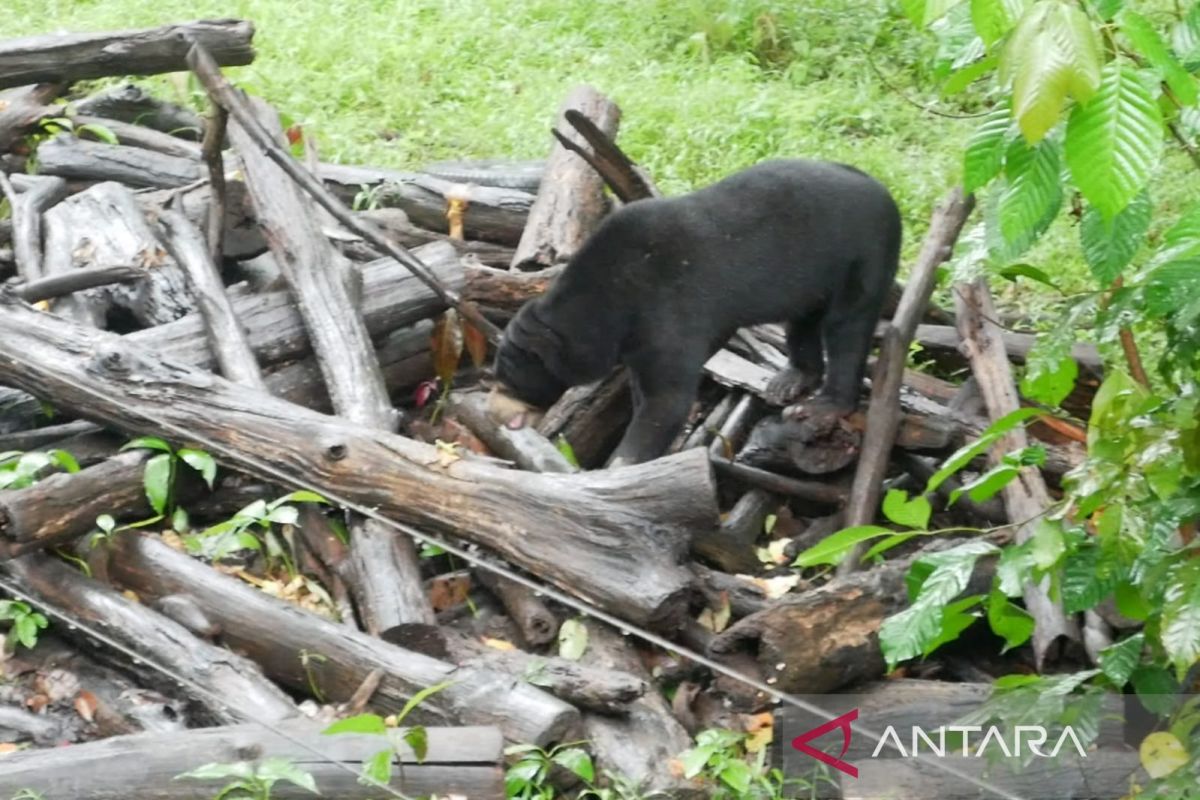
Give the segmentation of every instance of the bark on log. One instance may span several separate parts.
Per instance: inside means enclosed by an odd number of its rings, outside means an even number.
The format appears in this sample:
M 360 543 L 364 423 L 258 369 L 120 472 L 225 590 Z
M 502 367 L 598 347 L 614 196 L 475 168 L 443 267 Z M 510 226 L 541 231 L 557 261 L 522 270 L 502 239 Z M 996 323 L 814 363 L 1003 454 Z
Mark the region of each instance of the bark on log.
M 0 88 L 50 81 L 68 83 L 80 80 L 118 75 L 147 75 L 187 70 L 186 56 L 191 40 L 198 41 L 211 51 L 218 63 L 225 66 L 239 66 L 251 63 L 255 55 L 252 45 L 254 29 L 250 22 L 232 19 L 198 21 L 149 29 L 62 35 L 54 34 L 10 40 L 0 43 Z
M 145 269 L 129 266 L 82 268 L 19 285 L 17 293 L 25 302 L 33 304 L 54 299 L 89 289 L 109 286 L 113 284 L 135 282 L 145 279 L 147 275 Z
M 959 330 L 949 325 L 922 324 L 916 327 L 915 339 L 925 350 L 953 354 L 960 362 L 963 343 Z M 997 331 L 1010 361 L 1020 364 L 1024 363 L 1037 338 L 1036 334 L 1007 331 Z M 1095 376 L 1100 376 L 1103 372 L 1103 361 L 1094 345 L 1087 343 L 1079 343 L 1072 346 L 1071 355 L 1083 370 Z
M 209 721 L 220 723 L 261 721 L 272 722 L 298 715 L 298 711 L 293 702 L 261 673 L 253 663 L 224 649 L 199 640 L 181 626 L 144 606 L 123 597 L 115 591 L 47 556 L 32 554 L 0 565 L 0 574 L 37 599 L 38 603 L 95 627 L 151 663 L 163 668 L 173 676 L 185 678 L 188 682 L 171 688 L 186 693 Z M 162 674 L 160 678 L 165 686 L 176 682 Z M 194 685 L 204 687 L 204 693 L 190 689 Z
M 267 248 L 243 180 L 226 180 L 224 211 L 224 229 L 222 233 L 222 256 L 231 259 L 245 259 L 264 254 Z M 207 230 L 213 194 L 211 185 L 207 181 L 201 184 L 184 188 L 137 192 L 136 197 L 146 216 L 151 217 L 168 204 L 174 209 L 183 213 L 194 225 L 203 230 Z
M 553 441 L 560 435 L 570 444 L 581 466 L 586 469 L 600 466 L 616 446 L 632 414 L 632 401 L 628 374 L 621 369 L 598 382 L 571 388 L 549 409 L 537 426 L 537 431 Z
M 230 380 L 256 390 L 264 390 L 265 386 L 260 367 L 255 359 L 244 330 L 234 311 L 216 266 L 211 259 L 206 242 L 197 228 L 180 212 L 166 211 L 158 216 L 165 233 L 165 245 L 188 277 L 191 290 L 207 329 L 209 344 L 215 356 L 220 372 Z
M 21 752 L 5 759 L 0 791 L 6 796 L 28 788 L 45 797 L 78 800 L 110 800 L 117 797 L 134 797 L 144 800 L 210 800 L 227 781 L 176 779 L 182 774 L 205 764 L 276 758 L 288 760 L 312 775 L 323 796 L 352 800 L 381 797 L 382 789 L 358 783 L 357 777 L 371 758 L 387 745 L 376 735 L 321 735 L 321 726 L 309 720 L 296 720 L 273 726 L 281 733 L 253 724 L 164 733 L 136 734 L 62 748 Z M 504 791 L 502 736 L 494 727 L 442 728 L 426 728 L 428 750 L 421 762 L 405 744 L 395 759 L 391 787 L 410 797 L 456 795 L 473 798 L 503 797 Z M 271 788 L 271 798 L 294 800 L 313 797 L 309 791 L 282 781 Z
M 489 409 L 488 395 L 482 392 L 455 392 L 450 395 L 449 412 L 464 423 L 472 432 L 482 440 L 495 455 L 513 462 L 522 469 L 537 472 L 569 473 L 578 471 L 548 439 L 529 426 L 515 429 L 507 427 L 503 421 L 495 419 Z
M 202 166 L 198 161 L 135 147 L 87 141 L 65 133 L 42 142 L 37 149 L 39 172 L 78 181 L 115 181 L 131 187 L 148 188 L 178 188 L 198 181 L 204 177 Z
M 129 83 L 88 96 L 73 103 L 74 110 L 78 114 L 144 126 L 188 141 L 199 142 L 205 128 L 204 120 L 193 111 L 155 97 L 136 84 Z
M 741 620 L 714 638 L 711 648 L 715 654 L 732 653 L 751 645 L 764 672 L 781 691 L 797 693 L 826 693 L 856 682 L 882 677 L 885 667 L 877 636 L 878 629 L 886 617 L 901 610 L 908 602 L 904 579 L 910 565 L 906 560 L 886 563 L 867 572 L 850 574 L 799 595 L 790 595 L 758 613 Z
M 893 317 L 885 330 L 878 363 L 872 378 L 872 386 L 865 433 L 846 512 L 846 526 L 852 527 L 872 523 L 878 513 L 883 483 L 896 437 L 900 416 L 900 393 L 909 346 L 935 285 L 937 266 L 948 260 L 960 233 L 974 206 L 974 198 L 957 187 L 949 193 L 935 212 L 927 235 Z M 855 568 L 865 548 L 860 545 L 853 548 L 837 569 L 843 574 Z
M 456 183 L 517 189 L 536 194 L 545 173 L 546 165 L 544 160 L 515 161 L 491 159 L 469 159 L 433 162 L 423 165 L 418 172 Z
M 409 222 L 408 215 L 398 208 L 382 208 L 357 212 L 358 216 L 370 221 L 388 238 L 406 248 L 415 248 L 434 241 L 447 241 L 461 254 L 474 256 L 482 266 L 467 265 L 471 271 L 486 269 L 490 267 L 503 267 L 501 275 L 508 275 L 507 268 L 514 251 L 511 247 L 480 241 L 465 241 L 419 227 Z M 384 254 L 366 243 L 362 242 L 362 252 L 369 253 L 367 260 L 373 260 Z M 354 258 L 360 258 L 357 251 L 348 253 Z M 474 300 L 464 292 L 464 299 Z
M 14 221 L 13 234 L 13 249 L 18 275 L 27 283 L 44 277 L 42 238 L 42 214 L 67 196 L 67 183 L 59 178 L 24 176 L 24 190 L 18 193 L 15 198 L 10 198 L 11 212 Z
M 577 710 L 529 685 L 488 670 L 454 666 L 396 646 L 305 611 L 222 574 L 150 537 L 122 533 L 113 545 L 108 570 L 113 579 L 147 599 L 176 594 L 192 597 L 222 629 L 224 643 L 254 659 L 271 678 L 297 692 L 308 693 L 315 684 L 330 701 L 347 701 L 373 670 L 383 670 L 383 678 L 371 704 L 384 713 L 398 711 L 416 690 L 451 680 L 451 685 L 426 700 L 415 710 L 413 719 L 445 724 L 457 719 L 470 724 L 497 724 L 510 741 L 546 743 L 560 740 L 578 725 Z M 304 653 L 319 654 L 322 658 L 302 659 Z
M 481 306 L 515 312 L 527 301 L 543 294 L 562 271 L 561 266 L 531 273 L 520 273 L 480 266 L 466 265 L 467 278 L 463 293 L 465 299 L 472 300 Z
M 56 110 L 52 102 L 58 95 L 62 87 L 55 83 L 42 83 L 0 91 L 0 153 L 6 152 L 17 143 L 44 117 L 52 115 Z
M 398 207 L 406 213 L 413 223 L 433 231 L 448 233 L 449 229 L 445 215 L 447 196 L 453 192 L 461 192 L 468 203 L 464 219 L 464 234 L 468 238 L 515 246 L 519 241 L 535 198 L 533 194 L 515 189 L 460 184 L 427 175 L 394 172 L 372 168 L 322 164 L 319 177 L 346 201 L 354 197 L 365 187 L 380 187 L 375 198 L 383 205 Z
M 163 362 L 111 334 L 97 333 L 35 311 L 0 294 L 0 381 L 52 400 L 56 406 L 125 430 L 184 431 L 226 463 L 277 481 L 280 474 L 405 522 L 456 535 L 491 547 L 518 565 L 637 624 L 673 625 L 685 611 L 689 577 L 680 564 L 695 531 L 716 522 L 715 491 L 705 452 L 690 451 L 632 467 L 580 475 L 540 474 L 503 470 L 467 459 L 449 461 L 437 448 L 383 432 L 375 432 L 237 387 L 220 378 L 174 362 Z M 564 550 L 575 554 L 569 561 L 560 557 Z
M 559 620 L 529 588 L 483 568 L 479 568 L 473 571 L 478 581 L 498 597 L 520 633 L 522 641 L 528 648 L 547 644 L 556 638 L 559 630 Z
M 692 745 L 690 738 L 661 694 L 653 690 L 634 701 L 624 715 L 617 717 L 585 712 L 583 719 L 585 737 L 590 743 L 598 765 L 632 781 L 645 793 L 659 791 L 676 800 L 699 800 L 710 795 L 703 786 L 673 774 L 671 763 Z M 588 623 L 589 645 L 584 657 L 585 663 L 608 669 L 624 671 L 639 677 L 648 678 L 637 654 L 628 640 L 605 626 Z
M 140 148 L 169 156 L 194 160 L 201 158 L 201 149 L 196 143 L 140 124 L 133 124 L 112 118 L 74 114 L 69 117 L 78 131 L 81 126 L 89 125 L 106 129 L 117 139 L 118 144 L 127 146 Z
M 996 420 L 1019 409 L 1020 404 L 1011 369 L 996 320 L 996 311 L 985 279 L 981 278 L 969 283 L 956 284 L 955 294 L 958 326 L 968 358 L 991 419 Z M 1050 648 L 1062 637 L 1076 642 L 1080 641 L 1080 632 L 1075 620 L 1067 616 L 1060 602 L 1049 595 L 1049 578 L 1039 583 L 1026 584 L 1024 595 L 1026 608 L 1034 616 L 1035 626 L 1032 641 L 1036 663 L 1040 669 Z M 1022 544 L 1034 534 L 1035 522 L 1052 504 L 1044 479 L 1036 468 L 1025 468 L 1001 491 L 1009 520 L 1017 526 L 1015 541 Z M 1018 426 L 997 441 L 991 452 L 991 458 L 997 461 L 1003 454 L 1024 448 L 1029 443 L 1024 428 Z
M 512 263 L 512 269 L 534 270 L 569 261 L 598 226 L 608 209 L 602 179 L 583 158 L 556 142 L 549 156 L 544 176 Z M 555 125 L 562 135 L 582 146 L 584 139 L 566 124 L 565 113 L 574 111 L 586 117 L 610 138 L 615 137 L 619 125 L 620 109 L 610 100 L 590 86 L 579 86 L 571 90 L 560 109 Z
M 88 321 L 98 327 L 104 324 L 104 315 L 111 305 L 127 310 L 136 322 L 147 328 L 176 320 L 195 310 L 195 301 L 188 287 L 186 278 L 179 266 L 165 251 L 143 216 L 131 192 L 122 185 L 110 182 L 98 185 L 72 196 L 46 212 L 46 275 L 59 275 L 84 266 L 135 266 L 143 268 L 146 276 L 143 281 L 90 290 L 59 301 L 53 305 L 56 310 L 63 306 L 75 319 L 79 313 L 70 309 L 86 306 Z
M 363 312 L 369 331 L 377 336 L 436 314 L 445 308 L 437 297 L 391 259 L 381 259 L 363 267 L 365 292 Z M 288 293 L 282 290 L 255 295 L 237 297 L 233 301 L 234 311 L 246 329 L 252 350 L 260 364 L 268 365 L 304 356 L 310 349 L 302 320 Z M 128 334 L 126 338 L 131 345 L 153 349 L 167 358 L 205 369 L 215 369 L 216 362 L 208 343 L 203 321 L 197 313 L 168 324 Z M 43 410 L 39 401 L 22 392 L 0 387 L 0 433 L 33 427 Z M 446 245 L 434 244 L 419 249 L 418 253 L 443 283 L 452 287 L 460 287 L 463 279 L 462 267 L 454 250 Z M 321 393 L 313 394 L 313 403 L 320 405 Z M 397 361 L 396 368 L 403 374 L 404 364 Z
M 606 669 L 558 657 L 534 655 L 520 650 L 499 650 L 453 630 L 448 630 L 445 635 L 446 646 L 453 661 L 461 665 L 475 665 L 501 671 L 531 682 L 557 697 L 581 709 L 609 714 L 621 714 L 627 710 L 628 705 L 644 695 L 650 689 L 647 681 L 636 675 L 616 669 Z
M 732 573 L 753 573 L 762 565 L 755 552 L 755 543 L 764 532 L 764 523 L 768 515 L 778 510 L 781 503 L 778 497 L 760 489 L 752 489 L 740 497 L 719 527 L 714 532 L 698 532 L 693 543 L 693 553 L 698 557 Z

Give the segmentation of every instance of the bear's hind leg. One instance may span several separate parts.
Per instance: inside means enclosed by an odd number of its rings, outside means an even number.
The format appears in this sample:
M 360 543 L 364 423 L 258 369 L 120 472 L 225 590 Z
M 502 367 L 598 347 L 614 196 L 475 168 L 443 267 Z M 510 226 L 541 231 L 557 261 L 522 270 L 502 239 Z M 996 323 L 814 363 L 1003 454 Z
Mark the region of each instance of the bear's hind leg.
M 813 314 L 788 321 L 786 328 L 790 365 L 778 373 L 767 386 L 763 396 L 769 404 L 780 406 L 786 406 L 799 400 L 804 394 L 820 385 L 825 371 L 824 351 L 822 337 L 822 315 Z

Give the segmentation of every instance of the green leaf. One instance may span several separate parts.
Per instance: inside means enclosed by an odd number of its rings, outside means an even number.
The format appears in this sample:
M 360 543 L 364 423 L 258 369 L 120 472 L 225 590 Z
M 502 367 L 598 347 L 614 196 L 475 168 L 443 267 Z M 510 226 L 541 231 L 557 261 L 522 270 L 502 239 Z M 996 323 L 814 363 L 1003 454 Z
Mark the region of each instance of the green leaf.
M 1156 101 L 1133 67 L 1114 61 L 1105 68 L 1099 90 L 1090 101 L 1075 108 L 1068 123 L 1065 146 L 1067 162 L 1074 182 L 1086 199 L 1107 219 L 1112 219 L 1144 189 L 1151 173 L 1161 158 L 1163 127 L 1163 119 Z
M 375 753 L 366 760 L 363 765 L 363 783 L 371 786 L 372 783 L 386 785 L 390 783 L 392 775 L 394 753 L 392 749 L 388 748 Z
M 719 774 L 720 780 L 736 792 L 744 795 L 749 791 L 753 775 L 749 763 L 736 759 L 732 759 L 724 765 Z
M 86 123 L 77 127 L 75 131 L 77 136 L 85 133 L 89 133 L 97 139 L 105 143 L 113 145 L 119 145 L 120 143 L 116 135 L 106 126 L 94 123 Z
M 882 504 L 882 512 L 891 522 L 913 529 L 926 530 L 932 513 L 932 508 L 927 498 L 922 495 L 909 499 L 905 491 L 898 489 L 891 489 L 886 494 Z
M 684 778 L 694 778 L 702 772 L 712 756 L 717 752 L 717 747 L 709 745 L 703 745 L 688 750 L 680 758 Z
M 1114 591 L 1114 600 L 1118 612 L 1131 619 L 1139 621 L 1145 621 L 1153 611 L 1153 607 L 1144 599 L 1138 587 L 1127 581 L 1119 582 Z
M 25 615 L 14 620 L 13 629 L 16 634 L 18 640 L 25 648 L 30 649 L 34 648 L 37 642 L 37 638 L 39 626 L 34 618 L 30 615 Z
M 1144 634 L 1140 632 L 1102 650 L 1099 655 L 1099 665 L 1105 675 L 1114 685 L 1118 689 L 1123 688 L 1140 662 L 1145 641 Z
M 823 564 L 835 565 L 841 561 L 854 545 L 860 542 L 875 538 L 894 535 L 894 531 L 880 526 L 866 525 L 843 529 L 823 539 L 797 556 L 792 565 L 796 567 L 811 567 Z
M 1157 266 L 1146 272 L 1141 281 L 1145 303 L 1144 310 L 1149 315 L 1155 317 L 1166 317 L 1187 308 L 1200 294 L 1200 256 L 1192 259 L 1173 261 Z
M 1051 407 L 1057 407 L 1074 390 L 1078 376 L 1078 365 L 1071 353 L 1072 340 L 1063 336 L 1063 330 L 1039 334 L 1028 355 L 1025 372 L 1020 383 L 1021 395 Z
M 299 517 L 299 510 L 292 506 L 281 506 L 270 510 L 267 518 L 272 522 L 280 524 L 293 525 L 297 524 Z
M 1025 277 L 1045 285 L 1058 291 L 1062 290 L 1045 271 L 1028 264 L 1019 263 L 1006 266 L 998 271 L 997 275 L 1015 283 L 1017 277 Z
M 293 763 L 289 759 L 276 757 L 264 759 L 254 772 L 260 780 L 271 782 L 286 781 L 315 794 L 319 794 L 313 776 Z
M 245 761 L 225 763 L 210 763 L 174 777 L 178 780 L 188 778 L 200 780 L 209 780 L 229 778 L 239 778 L 248 779 L 254 777 L 254 769 L 252 763 Z
M 300 490 L 288 494 L 272 502 L 271 506 L 273 507 L 287 503 L 317 503 L 328 504 L 328 500 L 322 496 L 314 492 L 304 490 Z
M 166 441 L 158 437 L 151 437 L 148 436 L 136 438 L 127 443 L 120 448 L 122 451 L 132 449 L 146 449 L 157 450 L 169 453 L 173 450 Z
M 1186 70 L 1194 71 L 1200 68 L 1200 3 L 1194 3 L 1184 18 L 1173 27 L 1171 37 L 1172 47 L 1183 63 Z
M 555 440 L 555 447 L 568 463 L 577 468 L 580 468 L 580 464 L 576 455 L 570 443 L 563 434 L 559 434 Z
M 945 15 L 950 8 L 957 4 L 960 0 L 901 0 L 901 5 L 906 15 L 917 27 L 924 27 Z
M 183 533 L 189 529 L 189 516 L 187 511 L 181 507 L 177 507 L 172 514 L 171 525 L 172 529 L 177 533 Z
M 989 48 L 997 41 L 1006 35 L 1026 12 L 1031 4 L 1031 0 L 971 0 L 971 17 L 975 30 Z
M 588 643 L 588 631 L 586 626 L 580 619 L 567 619 L 560 627 L 558 637 L 558 653 L 560 657 L 577 662 L 585 653 Z
M 176 453 L 183 461 L 195 470 L 200 473 L 210 490 L 213 488 L 217 467 L 215 460 L 205 451 L 187 448 L 182 448 Z
M 906 533 L 900 533 L 884 538 L 878 542 L 863 554 L 862 560 L 866 561 L 875 557 L 920 535 L 920 532 L 910 532 Z
M 593 782 L 595 778 L 595 769 L 590 755 L 580 748 L 573 747 L 560 750 L 554 753 L 551 760 L 589 783 Z
M 1128 8 L 1121 13 L 1119 22 L 1122 32 L 1168 85 L 1183 105 L 1193 105 L 1197 103 L 1198 95 L 1196 82 L 1171 51 L 1147 18 Z
M 69 473 L 76 473 L 80 471 L 80 466 L 75 458 L 69 452 L 59 449 L 54 449 L 49 451 L 49 456 L 52 461 L 56 463 L 65 471 Z
M 1111 219 L 1107 219 L 1091 204 L 1085 209 L 1080 226 L 1081 242 L 1085 258 L 1093 274 L 1103 288 L 1109 287 L 1131 261 L 1144 242 L 1150 223 L 1153 211 L 1148 193 L 1144 190 L 1136 195 L 1123 210 Z
M 396 716 L 397 724 L 401 722 L 416 708 L 428 698 L 452 685 L 455 681 L 445 681 L 422 689 L 415 694 L 408 700 L 403 708 Z
M 1124 6 L 1125 0 L 1092 0 L 1092 5 L 1096 12 L 1105 21 L 1112 20 L 1121 10 Z
M 412 749 L 418 763 L 423 763 L 428 753 L 428 734 L 427 729 L 423 726 L 416 726 L 406 730 L 402 736 L 403 741 Z
M 1019 469 L 1007 464 L 1001 464 L 995 466 L 972 481 L 953 491 L 950 496 L 949 503 L 953 504 L 965 493 L 974 502 L 983 502 L 993 497 L 1019 475 Z
M 1098 33 L 1084 12 L 1073 5 L 1055 0 L 1039 0 L 1021 18 L 1011 36 L 1001 58 L 1000 80 L 1013 82 L 1013 110 L 1022 132 L 1029 143 L 1036 145 L 1057 122 L 1068 96 L 1085 103 L 1099 87 L 1103 55 Z
M 975 610 L 983 598 L 982 594 L 963 598 L 948 605 L 942 609 L 941 629 L 938 635 L 923 648 L 922 655 L 927 656 L 942 646 L 956 640 L 960 634 L 976 622 L 979 618 Z
M 1200 561 L 1189 560 L 1170 571 L 1168 578 L 1168 584 L 1164 594 L 1160 638 L 1166 654 L 1175 667 L 1177 678 L 1182 681 L 1186 673 L 1200 658 Z
M 1051 224 L 1061 208 L 1063 197 L 1061 178 L 1061 146 L 1054 139 L 1047 139 L 1032 147 L 1019 137 L 1009 143 L 1005 156 L 1005 183 L 996 207 L 1000 233 L 1007 246 L 1006 253 L 1010 257 L 1021 254 L 1034 244 Z
M 1144 665 L 1136 668 L 1130 676 L 1130 682 L 1134 687 L 1140 702 L 1151 712 L 1163 716 L 1169 715 L 1177 703 L 1180 686 L 1168 670 L 1158 665 Z
M 1025 643 L 1032 635 L 1035 625 L 1034 618 L 1024 609 L 1014 604 L 1000 590 L 995 590 L 988 596 L 987 613 L 989 625 L 994 633 L 1006 640 L 1002 652 L 1006 652 Z
M 979 439 L 955 451 L 931 477 L 927 483 L 924 493 L 929 494 L 933 492 L 947 479 L 962 469 L 973 460 L 987 451 L 995 442 L 1017 426 L 1041 413 L 1037 408 L 1024 407 L 1010 413 L 992 423 L 981 435 Z
M 1200 256 L 1200 202 L 1190 207 L 1164 234 L 1162 243 L 1150 263 L 1155 266 L 1179 260 L 1189 260 Z
M 168 453 L 161 453 L 147 460 L 144 468 L 143 481 L 146 496 L 151 507 L 160 515 L 164 513 L 170 496 L 172 465 L 173 457 Z
M 914 564 L 914 570 L 918 565 L 933 568 L 921 585 L 919 594 L 909 608 L 886 619 L 880 628 L 879 638 L 890 669 L 898 663 L 920 655 L 942 632 L 942 610 L 963 591 L 978 559 L 998 552 L 999 548 L 987 542 L 976 540 L 923 558 Z
M 322 730 L 321 735 L 356 734 L 386 735 L 388 729 L 382 717 L 375 714 L 365 713 L 339 720 Z
M 96 524 L 97 528 L 106 533 L 111 533 L 114 529 L 116 524 L 114 518 L 108 514 L 101 514 L 96 519 Z

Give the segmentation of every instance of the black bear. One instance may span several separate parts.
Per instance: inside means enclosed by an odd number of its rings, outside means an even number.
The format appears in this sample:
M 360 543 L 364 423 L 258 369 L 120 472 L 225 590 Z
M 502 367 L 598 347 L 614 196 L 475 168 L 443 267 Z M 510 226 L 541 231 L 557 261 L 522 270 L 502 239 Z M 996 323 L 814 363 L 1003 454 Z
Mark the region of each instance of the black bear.
M 902 220 L 887 188 L 858 169 L 835 163 L 788 159 L 763 162 L 691 194 L 632 203 L 611 214 L 567 266 L 548 293 L 524 305 L 508 326 L 496 354 L 495 375 L 518 399 L 536 406 L 550 406 L 568 387 L 598 380 L 620 363 L 631 371 L 635 415 L 614 455 L 614 464 L 643 462 L 661 455 L 685 423 L 706 361 L 739 327 L 772 322 L 786 322 L 790 367 L 775 377 L 767 399 L 782 406 L 812 388 L 820 387 L 808 406 L 839 412 L 855 409 L 874 329 L 898 266 Z

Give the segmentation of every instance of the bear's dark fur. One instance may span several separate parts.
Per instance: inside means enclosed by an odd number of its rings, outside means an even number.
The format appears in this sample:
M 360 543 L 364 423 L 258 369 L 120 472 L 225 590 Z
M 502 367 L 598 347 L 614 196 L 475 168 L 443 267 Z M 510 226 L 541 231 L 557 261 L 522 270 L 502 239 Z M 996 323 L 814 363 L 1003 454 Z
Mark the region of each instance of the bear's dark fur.
M 855 409 L 872 334 L 896 271 L 901 240 L 900 214 L 890 193 L 872 177 L 845 165 L 803 160 L 767 161 L 686 196 L 633 202 L 608 217 L 545 295 L 526 304 L 509 324 L 497 353 L 495 375 L 517 398 L 540 407 L 553 403 L 568 387 L 598 380 L 620 363 L 629 367 L 634 393 L 634 417 L 615 454 L 616 463 L 641 462 L 662 454 L 685 422 L 706 361 L 740 326 L 785 322 L 791 366 L 772 382 L 768 398 L 782 404 L 819 385 L 815 402 L 841 412 Z

